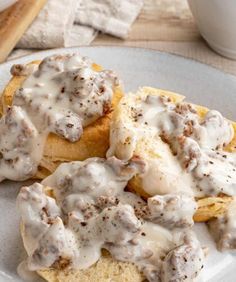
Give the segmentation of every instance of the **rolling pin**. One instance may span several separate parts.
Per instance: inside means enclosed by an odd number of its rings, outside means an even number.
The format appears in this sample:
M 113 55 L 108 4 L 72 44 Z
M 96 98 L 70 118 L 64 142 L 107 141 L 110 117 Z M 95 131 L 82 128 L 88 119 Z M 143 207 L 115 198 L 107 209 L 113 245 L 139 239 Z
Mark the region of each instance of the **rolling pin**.
M 0 13 L 0 63 L 5 61 L 7 57 L 12 50 L 15 46 L 23 34 L 38 14 L 46 2 L 48 0 L 19 0 L 15 4 L 7 9 Z

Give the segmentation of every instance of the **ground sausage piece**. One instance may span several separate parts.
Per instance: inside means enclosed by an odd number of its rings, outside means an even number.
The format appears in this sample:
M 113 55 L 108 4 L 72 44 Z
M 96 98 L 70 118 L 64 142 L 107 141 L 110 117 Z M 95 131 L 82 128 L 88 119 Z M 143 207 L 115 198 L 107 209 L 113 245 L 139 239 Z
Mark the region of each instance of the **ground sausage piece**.
M 162 282 L 192 282 L 198 275 L 200 271 L 203 267 L 204 254 L 202 249 L 198 241 L 193 235 L 189 235 L 185 236 L 183 244 L 170 251 L 166 257 L 163 262 L 162 269 Z

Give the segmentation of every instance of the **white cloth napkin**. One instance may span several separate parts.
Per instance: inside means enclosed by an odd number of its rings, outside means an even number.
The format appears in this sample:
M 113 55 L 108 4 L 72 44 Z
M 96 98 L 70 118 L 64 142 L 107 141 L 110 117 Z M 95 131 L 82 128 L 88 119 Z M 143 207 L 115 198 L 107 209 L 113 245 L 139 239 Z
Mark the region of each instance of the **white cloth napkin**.
M 105 33 L 108 33 L 118 37 L 123 38 L 127 37 L 131 24 L 133 23 L 140 11 L 143 5 L 143 0 L 81 0 L 79 4 L 75 19 L 77 23 L 88 25 Z
M 74 46 L 89 45 L 97 35 L 98 30 L 104 32 L 123 38 L 127 36 L 130 26 L 138 15 L 143 4 L 143 0 L 48 0 L 45 6 L 18 43 L 16 48 L 29 48 L 44 49 L 49 48 Z
M 42 49 L 46 48 L 65 47 L 73 46 L 86 45 L 90 44 L 92 40 L 96 37 L 97 32 L 92 28 L 85 26 L 74 24 L 75 17 L 77 9 L 79 2 L 78 0 L 48 0 L 46 4 L 42 10 L 18 43 L 17 46 L 19 48 L 35 48 Z

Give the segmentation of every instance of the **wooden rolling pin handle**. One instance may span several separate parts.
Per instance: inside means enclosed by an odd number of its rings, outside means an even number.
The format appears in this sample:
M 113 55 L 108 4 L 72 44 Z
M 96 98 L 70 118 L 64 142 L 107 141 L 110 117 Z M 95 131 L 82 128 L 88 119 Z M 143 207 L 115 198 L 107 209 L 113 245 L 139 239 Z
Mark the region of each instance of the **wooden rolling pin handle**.
M 19 40 L 29 26 L 38 14 L 43 6 L 47 0 L 18 0 L 14 5 L 10 7 L 6 10 L 0 13 L 0 63 L 5 61 L 7 57 Z

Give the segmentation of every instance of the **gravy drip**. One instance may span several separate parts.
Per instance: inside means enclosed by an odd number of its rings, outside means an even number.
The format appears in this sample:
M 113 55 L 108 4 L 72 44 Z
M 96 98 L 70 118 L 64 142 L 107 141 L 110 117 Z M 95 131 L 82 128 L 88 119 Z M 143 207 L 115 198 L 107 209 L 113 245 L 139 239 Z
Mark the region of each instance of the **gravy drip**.
M 217 243 L 217 246 L 220 251 L 224 251 L 235 250 L 236 248 L 236 199 L 235 196 L 233 200 L 230 204 L 228 208 L 226 213 L 216 218 L 211 220 L 208 222 L 208 226 L 212 235 Z

